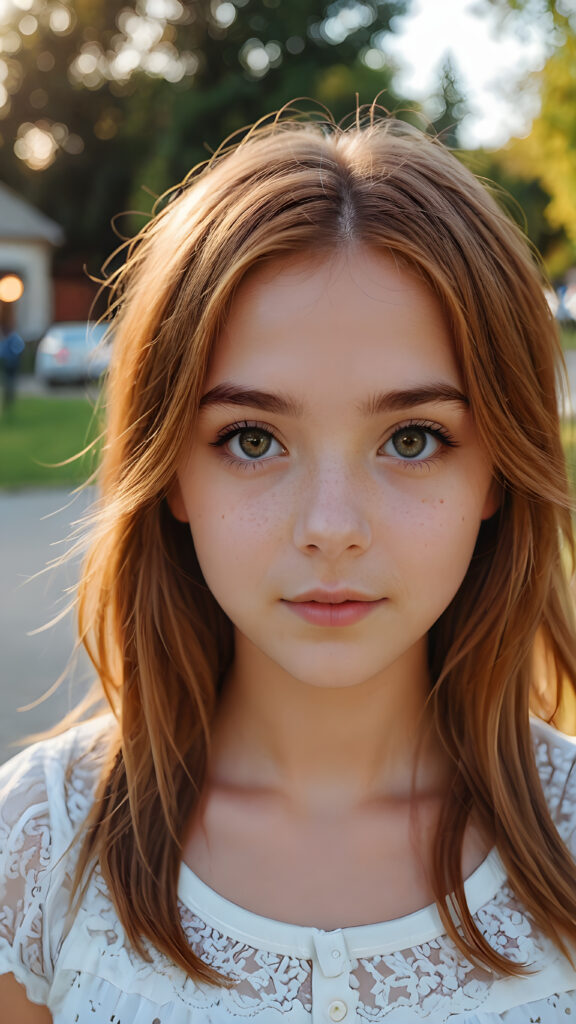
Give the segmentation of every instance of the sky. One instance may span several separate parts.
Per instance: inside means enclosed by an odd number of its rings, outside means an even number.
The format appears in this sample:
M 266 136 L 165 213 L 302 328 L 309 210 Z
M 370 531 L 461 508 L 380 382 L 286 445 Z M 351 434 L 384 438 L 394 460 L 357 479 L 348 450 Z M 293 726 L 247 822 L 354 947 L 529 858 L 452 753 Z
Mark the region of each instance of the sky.
M 412 0 L 408 15 L 394 21 L 395 32 L 386 37 L 384 49 L 399 65 L 397 83 L 400 93 L 408 97 L 423 100 L 437 89 L 440 67 L 446 54 L 450 53 L 455 65 L 462 90 L 468 96 L 469 113 L 460 130 L 460 141 L 463 146 L 499 147 L 512 135 L 526 135 L 532 118 L 537 111 L 536 94 L 525 87 L 517 93 L 514 87 L 528 71 L 540 69 L 546 54 L 545 36 L 542 27 L 534 23 L 509 25 L 504 26 L 485 0 Z

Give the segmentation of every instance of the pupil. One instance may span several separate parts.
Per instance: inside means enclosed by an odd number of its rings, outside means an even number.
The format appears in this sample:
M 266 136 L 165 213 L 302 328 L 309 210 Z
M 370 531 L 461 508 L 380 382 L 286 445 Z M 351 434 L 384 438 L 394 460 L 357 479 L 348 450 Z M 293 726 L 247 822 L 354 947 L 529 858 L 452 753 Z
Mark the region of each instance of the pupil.
M 423 452 L 426 444 L 426 436 L 424 431 L 413 428 L 409 430 L 399 432 L 394 439 L 394 445 L 398 453 L 404 457 L 415 458 Z
M 257 432 L 253 431 L 243 431 L 240 436 L 239 440 L 240 446 L 245 454 L 249 456 L 260 456 L 266 454 L 270 446 L 271 438 L 267 435 L 261 432 Z

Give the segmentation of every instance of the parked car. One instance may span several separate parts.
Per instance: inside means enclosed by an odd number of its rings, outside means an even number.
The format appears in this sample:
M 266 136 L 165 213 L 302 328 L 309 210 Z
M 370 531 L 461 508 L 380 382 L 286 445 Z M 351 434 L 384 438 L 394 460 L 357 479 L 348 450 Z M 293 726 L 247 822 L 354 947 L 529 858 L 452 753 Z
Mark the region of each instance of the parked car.
M 111 342 L 110 325 L 106 323 L 80 322 L 54 323 L 39 343 L 35 361 L 35 374 L 38 379 L 47 384 L 82 383 L 98 379 L 107 369 L 111 354 Z

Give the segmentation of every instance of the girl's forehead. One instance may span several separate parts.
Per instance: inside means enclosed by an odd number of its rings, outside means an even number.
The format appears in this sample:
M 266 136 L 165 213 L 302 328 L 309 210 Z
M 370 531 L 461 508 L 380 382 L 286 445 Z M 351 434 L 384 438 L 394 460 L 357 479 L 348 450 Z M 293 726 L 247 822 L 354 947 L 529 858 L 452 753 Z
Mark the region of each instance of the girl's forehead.
M 403 293 L 410 288 L 428 291 L 427 286 L 415 270 L 390 253 L 365 244 L 355 243 L 340 247 L 337 251 L 310 251 L 271 260 L 256 266 L 245 276 L 238 289 L 232 307 L 233 316 L 244 308 L 256 309 L 275 299 L 293 300 L 295 306 L 303 311 L 317 303 L 323 296 L 332 294 L 344 285 L 357 293 L 357 298 L 368 303 L 393 303 L 397 292 Z
M 317 254 L 276 261 L 251 272 L 238 287 L 224 329 L 215 343 L 206 388 L 229 379 L 248 385 L 280 387 L 287 379 L 300 390 L 322 392 L 324 385 L 332 384 L 347 390 L 357 386 L 365 391 L 372 378 L 390 377 L 398 386 L 408 379 L 412 382 L 445 379 L 456 385 L 460 381 L 450 334 L 440 303 L 425 282 L 409 269 L 401 266 L 389 255 L 367 247 L 352 247 L 334 255 Z

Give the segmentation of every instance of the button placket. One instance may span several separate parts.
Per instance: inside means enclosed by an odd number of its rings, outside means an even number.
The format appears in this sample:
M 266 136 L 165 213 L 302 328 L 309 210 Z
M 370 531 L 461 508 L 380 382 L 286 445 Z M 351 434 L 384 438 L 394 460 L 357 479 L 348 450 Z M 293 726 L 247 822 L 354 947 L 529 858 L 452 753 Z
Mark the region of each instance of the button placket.
M 351 962 L 342 931 L 338 930 L 331 932 L 316 932 L 314 936 L 314 946 L 315 956 L 313 961 L 312 982 L 312 1014 L 313 1024 L 353 1024 L 356 1020 L 356 1011 L 358 1000 L 358 993 L 351 985 L 350 980 Z

